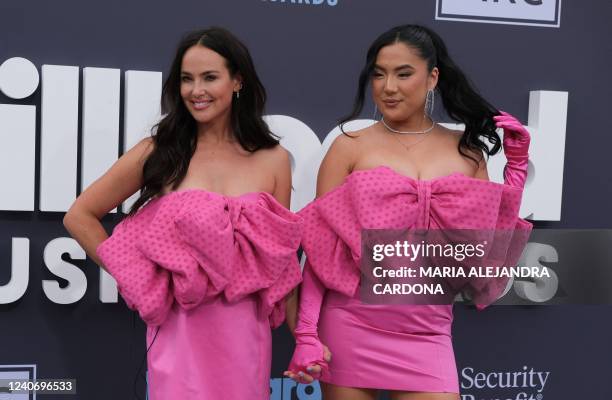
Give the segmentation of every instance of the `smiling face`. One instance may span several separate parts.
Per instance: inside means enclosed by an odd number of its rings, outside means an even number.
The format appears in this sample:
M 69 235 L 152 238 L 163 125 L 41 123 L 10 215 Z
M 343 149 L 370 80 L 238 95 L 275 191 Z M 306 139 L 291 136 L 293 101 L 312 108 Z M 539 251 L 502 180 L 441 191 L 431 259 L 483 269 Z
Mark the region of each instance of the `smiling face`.
M 232 76 L 223 57 L 214 51 L 200 45 L 195 45 L 187 50 L 183 57 L 181 66 L 180 93 L 186 107 L 197 122 L 201 124 L 207 124 L 222 118 L 229 118 L 233 96 L 242 86 L 239 76 Z
M 373 98 L 376 105 L 383 115 L 385 121 L 400 125 L 414 118 L 422 119 L 427 91 L 435 88 L 438 76 L 438 69 L 434 67 L 430 72 L 428 68 L 427 61 L 421 57 L 416 50 L 401 42 L 382 47 L 377 56 L 371 80 Z

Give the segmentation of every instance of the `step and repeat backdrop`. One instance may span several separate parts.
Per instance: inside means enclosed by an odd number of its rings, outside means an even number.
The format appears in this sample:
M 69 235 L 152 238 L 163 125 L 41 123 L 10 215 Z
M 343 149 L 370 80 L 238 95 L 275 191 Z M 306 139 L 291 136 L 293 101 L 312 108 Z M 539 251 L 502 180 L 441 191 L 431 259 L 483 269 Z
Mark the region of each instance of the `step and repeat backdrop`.
M 291 154 L 293 171 L 292 210 L 297 211 L 313 198 L 318 164 L 339 131 L 336 121 L 350 110 L 367 48 L 377 35 L 397 24 L 416 23 L 430 26 L 446 40 L 451 55 L 485 97 L 498 108 L 516 115 L 532 133 L 530 172 L 521 212 L 539 228 L 606 229 L 612 227 L 610 168 L 607 164 L 612 136 L 607 136 L 611 55 L 608 42 L 612 9 L 606 1 L 540 0 L 265 0 L 101 1 L 97 2 L 10 0 L 0 3 L 0 378 L 76 379 L 76 400 L 146 398 L 145 326 L 118 295 L 114 280 L 95 265 L 62 226 L 63 215 L 78 194 L 109 167 L 119 155 L 147 134 L 159 116 L 161 87 L 180 37 L 189 30 L 210 26 L 227 27 L 248 45 L 269 95 L 266 120 Z M 516 282 L 509 287 L 526 305 L 491 307 L 480 313 L 465 304 L 456 304 L 453 338 L 463 400 L 612 399 L 612 306 L 591 304 L 540 305 L 561 290 L 554 282 Z M 271 400 L 321 399 L 319 384 L 302 385 L 281 377 L 293 351 L 292 337 L 284 325 L 274 332 Z M 501 154 L 489 160 L 490 179 L 500 181 L 505 158 Z M 103 219 L 108 232 L 122 218 L 132 199 Z M 367 102 L 362 119 L 350 123 L 354 129 L 373 123 L 374 105 Z M 14 395 L 0 384 L 0 399 L 34 399 L 35 395 Z M 554 256 L 545 250 L 538 260 L 554 263 Z M 438 109 L 439 121 L 453 125 Z M 43 395 L 52 400 L 68 396 Z

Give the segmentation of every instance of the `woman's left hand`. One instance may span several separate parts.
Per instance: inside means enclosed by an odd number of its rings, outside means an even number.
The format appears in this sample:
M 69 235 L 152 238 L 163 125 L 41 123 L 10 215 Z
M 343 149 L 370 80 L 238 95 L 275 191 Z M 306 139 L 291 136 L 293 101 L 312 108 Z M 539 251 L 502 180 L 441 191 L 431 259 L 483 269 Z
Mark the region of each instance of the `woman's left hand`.
M 529 154 L 528 153 L 530 142 L 530 134 L 517 118 L 501 110 L 499 115 L 493 117 L 497 127 L 502 128 L 504 132 L 503 141 L 503 147 L 507 162 L 504 171 L 504 183 L 514 187 L 523 188 L 527 177 L 527 171 Z

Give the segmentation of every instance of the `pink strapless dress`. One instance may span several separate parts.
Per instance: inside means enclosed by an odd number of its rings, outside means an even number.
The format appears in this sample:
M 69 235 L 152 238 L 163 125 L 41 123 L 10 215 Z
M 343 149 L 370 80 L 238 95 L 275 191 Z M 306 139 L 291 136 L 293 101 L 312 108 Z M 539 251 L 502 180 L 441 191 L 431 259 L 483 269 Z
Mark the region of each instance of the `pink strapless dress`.
M 286 209 L 268 193 L 250 193 L 235 198 L 197 189 L 173 192 L 150 201 L 132 217 L 128 217 L 116 226 L 112 235 L 97 248 L 97 253 L 106 268 L 117 281 L 119 291 L 129 307 L 137 311 L 147 325 L 147 348 L 155 340 L 147 355 L 150 399 L 155 400 L 188 399 L 268 399 L 271 362 L 271 327 L 278 327 L 285 318 L 284 298 L 302 279 L 296 252 L 300 243 L 302 224 L 300 217 Z
M 385 165 L 368 170 L 355 171 L 348 176 L 343 184 L 308 205 L 298 213 L 304 218 L 304 234 L 302 245 L 308 257 L 305 273 L 314 275 L 318 285 L 326 290 L 318 325 L 319 339 L 332 351 L 332 360 L 321 376 L 322 381 L 341 386 L 424 392 L 446 392 L 459 393 L 458 377 L 451 337 L 453 314 L 452 305 L 375 305 L 362 303 L 359 298 L 361 239 L 361 229 L 463 229 L 514 230 L 521 232 L 517 240 L 526 240 L 531 229 L 530 223 L 518 217 L 522 193 L 522 189 L 469 177 L 459 173 L 428 180 L 417 180 L 400 174 Z M 474 282 L 474 291 L 499 291 L 505 287 L 506 279 Z M 313 287 L 313 292 L 321 289 Z

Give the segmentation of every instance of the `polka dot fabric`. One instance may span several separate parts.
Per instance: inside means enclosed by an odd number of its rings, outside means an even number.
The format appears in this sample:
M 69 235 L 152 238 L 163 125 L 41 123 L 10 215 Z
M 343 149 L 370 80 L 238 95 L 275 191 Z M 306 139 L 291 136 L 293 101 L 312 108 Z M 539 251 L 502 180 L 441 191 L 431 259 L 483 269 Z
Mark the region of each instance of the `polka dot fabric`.
M 361 229 L 454 229 L 509 230 L 522 232 L 504 245 L 515 249 L 521 247 L 512 241 L 525 240 L 532 227 L 530 223 L 518 217 L 522 193 L 522 189 L 506 185 L 474 178 L 458 173 L 428 180 L 417 180 L 400 174 L 385 165 L 371 169 L 355 171 L 349 175 L 341 185 L 311 203 L 298 213 L 304 218 L 304 230 L 302 245 L 316 275 L 327 288 L 351 297 L 355 294 L 360 279 L 359 262 L 361 255 Z M 499 290 L 496 288 L 486 287 L 487 283 L 483 281 L 476 284 L 475 291 Z M 497 287 L 502 283 L 489 282 Z
M 253 293 L 257 293 L 260 299 L 260 311 L 268 315 L 272 326 L 278 327 L 284 320 L 284 298 L 301 280 L 301 272 L 296 253 L 300 243 L 302 224 L 301 217 L 286 209 L 267 193 L 250 193 L 236 198 L 197 189 L 173 192 L 150 201 L 135 215 L 124 220 L 115 227 L 113 234 L 97 247 L 97 253 L 106 268 L 117 281 L 119 290 L 129 307 L 138 311 L 142 319 L 150 326 L 161 325 L 175 301 L 184 309 L 188 310 L 222 295 L 230 303 L 236 302 Z

